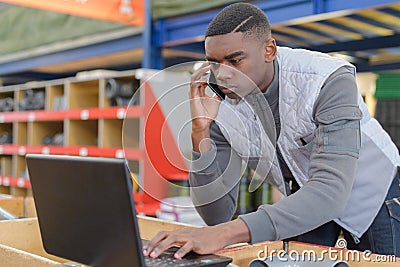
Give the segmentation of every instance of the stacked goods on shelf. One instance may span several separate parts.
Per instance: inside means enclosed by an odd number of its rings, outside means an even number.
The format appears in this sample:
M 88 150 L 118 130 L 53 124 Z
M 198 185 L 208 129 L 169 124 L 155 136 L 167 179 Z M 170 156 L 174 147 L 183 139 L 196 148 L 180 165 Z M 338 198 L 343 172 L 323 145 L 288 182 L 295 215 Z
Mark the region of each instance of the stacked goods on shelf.
M 13 111 L 14 101 L 12 97 L 9 97 L 5 96 L 4 98 L 0 99 L 0 112 L 8 112 Z
M 19 102 L 19 109 L 20 111 L 29 110 L 43 110 L 45 106 L 45 94 L 44 90 L 35 90 L 29 89 L 24 92 L 24 94 L 22 98 Z
M 110 100 L 110 106 L 128 106 L 129 103 L 134 95 L 136 88 L 139 88 L 139 82 L 125 81 L 119 80 L 112 78 L 107 80 L 105 88 L 106 97 Z M 135 105 L 139 104 L 139 97 L 136 97 L 131 104 Z

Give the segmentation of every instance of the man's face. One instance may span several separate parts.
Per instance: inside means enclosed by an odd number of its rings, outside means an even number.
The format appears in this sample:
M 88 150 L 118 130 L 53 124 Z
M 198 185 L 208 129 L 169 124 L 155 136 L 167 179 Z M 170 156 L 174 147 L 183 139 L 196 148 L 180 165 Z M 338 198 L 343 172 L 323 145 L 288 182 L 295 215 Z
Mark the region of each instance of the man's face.
M 264 92 L 273 79 L 273 66 L 272 64 L 273 56 L 268 55 L 267 45 L 270 41 L 263 42 L 253 36 L 245 36 L 240 32 L 207 37 L 205 41 L 206 59 L 211 62 L 215 62 L 219 64 L 213 64 L 211 69 L 214 73 L 220 88 L 229 98 L 241 98 L 248 94 L 259 92 L 259 90 Z M 276 49 L 274 41 L 272 46 Z

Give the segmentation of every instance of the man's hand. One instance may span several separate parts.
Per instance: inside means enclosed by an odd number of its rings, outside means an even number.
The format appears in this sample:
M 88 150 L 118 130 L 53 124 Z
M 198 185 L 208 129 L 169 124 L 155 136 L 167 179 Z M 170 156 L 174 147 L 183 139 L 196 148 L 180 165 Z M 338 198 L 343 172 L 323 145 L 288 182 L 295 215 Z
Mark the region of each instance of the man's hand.
M 182 246 L 174 255 L 177 258 L 182 258 L 186 254 L 192 250 L 193 251 L 200 254 L 207 254 L 212 253 L 224 247 L 225 243 L 224 238 L 221 233 L 214 227 L 205 227 L 201 228 L 188 228 L 169 232 L 163 231 L 159 232 L 150 242 L 144 250 L 144 256 L 157 257 L 165 250 L 173 246 Z M 212 237 L 212 241 L 210 242 L 210 237 Z
M 209 62 L 204 62 L 200 68 L 195 71 L 191 77 L 190 86 L 190 106 L 192 122 L 192 137 L 193 149 L 198 152 L 210 150 L 211 146 L 209 140 L 209 130 L 211 122 L 214 120 L 218 112 L 220 101 L 217 96 L 213 97 L 208 96 L 205 92 L 207 85 L 207 80 L 208 76 L 207 73 L 211 67 Z
M 175 258 L 181 258 L 189 252 L 193 251 L 199 254 L 208 254 L 213 253 L 223 248 L 228 245 L 240 242 L 250 242 L 250 234 L 248 228 L 242 220 L 238 219 L 236 220 L 214 226 L 209 226 L 201 228 L 188 228 L 169 232 L 163 231 L 158 233 L 149 243 L 144 249 L 144 255 L 149 256 L 154 258 L 159 256 L 164 251 L 173 246 L 180 246 L 180 248 L 174 255 Z

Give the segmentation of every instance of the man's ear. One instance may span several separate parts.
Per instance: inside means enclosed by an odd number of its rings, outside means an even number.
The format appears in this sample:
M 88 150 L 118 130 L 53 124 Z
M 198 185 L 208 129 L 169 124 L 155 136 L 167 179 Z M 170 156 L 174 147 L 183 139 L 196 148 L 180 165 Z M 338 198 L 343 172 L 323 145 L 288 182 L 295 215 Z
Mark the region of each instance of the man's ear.
M 277 48 L 275 39 L 271 39 L 273 38 L 270 39 L 266 41 L 264 46 L 265 50 L 265 62 L 273 62 L 273 61 L 275 58 L 277 52 Z

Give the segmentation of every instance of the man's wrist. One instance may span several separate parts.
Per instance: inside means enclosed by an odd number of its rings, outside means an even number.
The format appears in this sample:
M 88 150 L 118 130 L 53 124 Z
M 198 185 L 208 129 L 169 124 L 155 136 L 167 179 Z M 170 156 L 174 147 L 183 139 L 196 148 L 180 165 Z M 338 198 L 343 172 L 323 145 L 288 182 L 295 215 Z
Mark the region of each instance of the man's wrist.
M 217 227 L 221 227 L 220 231 L 221 235 L 221 242 L 223 242 L 224 246 L 232 245 L 232 244 L 245 242 L 249 242 L 251 241 L 251 237 L 250 232 L 245 222 L 244 222 L 240 219 L 235 219 L 235 220 L 215 226 Z
M 210 136 L 210 132 L 209 129 L 204 129 L 206 130 L 198 131 L 193 131 L 192 129 L 192 134 L 191 136 L 192 140 L 193 150 L 197 152 L 202 152 L 209 151 L 211 148 Z

